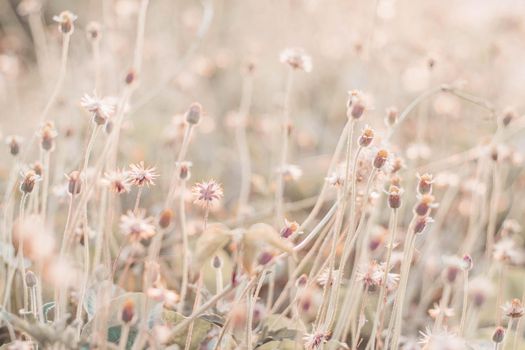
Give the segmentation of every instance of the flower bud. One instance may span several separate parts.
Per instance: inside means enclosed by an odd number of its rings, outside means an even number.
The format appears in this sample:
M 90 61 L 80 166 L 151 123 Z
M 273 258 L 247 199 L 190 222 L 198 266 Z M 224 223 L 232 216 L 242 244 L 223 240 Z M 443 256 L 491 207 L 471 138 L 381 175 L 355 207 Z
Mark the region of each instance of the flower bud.
M 377 153 L 373 161 L 373 166 L 377 169 L 379 169 L 383 167 L 387 161 L 389 156 L 389 155 L 388 151 L 384 149 L 380 149 Z
M 69 11 L 63 11 L 57 16 L 53 16 L 53 20 L 59 24 L 59 31 L 63 34 L 72 34 L 74 30 L 74 22 L 77 18 L 78 17 Z
M 422 195 L 429 194 L 432 192 L 432 188 L 433 178 L 431 174 L 426 173 L 422 175 L 418 175 L 419 181 L 417 187 L 417 189 L 418 193 Z
M 401 205 L 401 199 L 400 194 L 401 196 L 401 189 L 395 185 L 391 185 L 388 192 L 388 204 L 390 208 L 394 209 L 398 209 Z
M 187 123 L 191 125 L 194 125 L 198 123 L 201 117 L 202 111 L 202 106 L 198 103 L 192 103 L 186 112 L 185 117 Z
M 216 269 L 220 269 L 221 268 L 223 264 L 222 260 L 219 256 L 215 255 L 212 260 L 212 267 Z
M 29 170 L 24 174 L 23 175 L 23 179 L 20 185 L 20 189 L 23 193 L 27 194 L 32 192 L 34 188 L 36 182 L 40 181 L 41 177 L 36 174 L 33 170 Z
M 168 228 L 170 226 L 172 218 L 173 218 L 173 212 L 172 210 L 168 208 L 169 209 L 164 209 L 161 213 L 159 219 L 159 226 L 164 229 Z
M 464 269 L 465 271 L 469 271 L 472 270 L 473 266 L 473 262 L 472 258 L 469 254 L 465 254 L 462 259 L 464 263 Z
M 431 208 L 435 208 L 435 204 L 433 203 L 435 199 L 432 195 L 428 194 L 426 194 L 421 196 L 419 202 L 416 204 L 414 208 L 414 212 L 419 216 L 425 216 L 430 212 Z
M 26 284 L 29 288 L 32 288 L 36 286 L 37 284 L 37 278 L 35 274 L 31 271 L 27 271 L 25 276 Z
M 497 344 L 502 343 L 504 339 L 505 335 L 505 329 L 502 327 L 498 326 L 495 330 L 492 336 L 492 341 Z
M 374 131 L 368 126 L 364 128 L 358 140 L 358 142 L 359 146 L 364 147 L 368 147 L 372 142 L 374 138 Z
M 433 222 L 433 219 L 427 216 L 421 216 L 416 219 L 416 222 L 414 226 L 414 233 L 419 234 L 420 234 L 425 230 L 428 225 L 428 224 Z
M 68 192 L 73 195 L 79 194 L 81 191 L 81 187 L 82 183 L 80 175 L 80 172 L 75 170 L 76 171 L 72 171 L 69 175 L 65 175 L 69 181 L 68 182 Z
M 132 322 L 134 318 L 135 314 L 135 304 L 133 300 L 131 299 L 127 299 L 123 304 L 121 312 L 121 319 L 123 323 L 128 324 Z
M 387 109 L 386 112 L 385 122 L 387 126 L 391 127 L 397 123 L 398 113 L 398 111 L 396 107 L 391 107 Z

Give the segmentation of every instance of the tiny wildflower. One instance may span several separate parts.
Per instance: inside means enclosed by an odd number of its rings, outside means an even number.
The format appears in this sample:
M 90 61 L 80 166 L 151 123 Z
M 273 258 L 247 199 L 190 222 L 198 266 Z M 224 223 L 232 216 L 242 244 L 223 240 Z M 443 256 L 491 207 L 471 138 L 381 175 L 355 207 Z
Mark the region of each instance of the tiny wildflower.
M 296 221 L 289 221 L 285 218 L 285 224 L 280 233 L 282 237 L 287 238 L 296 233 L 300 234 L 303 232 L 298 232 L 298 230 L 300 226 Z
M 316 333 L 307 334 L 303 337 L 305 349 L 310 350 L 315 350 L 320 348 L 322 344 L 323 344 L 329 341 L 331 337 L 331 333 L 329 332 L 314 332 Z
M 132 241 L 138 241 L 152 237 L 155 233 L 155 227 L 153 223 L 153 218 L 149 217 L 145 217 L 145 211 L 140 211 L 136 213 L 128 210 L 128 213 L 121 216 L 120 224 L 120 228 L 121 232 L 124 236 L 128 236 Z
M 312 61 L 310 56 L 306 53 L 304 49 L 300 48 L 287 48 L 281 52 L 280 57 L 280 62 L 288 64 L 292 68 L 302 70 L 307 73 L 312 70 Z
M 502 307 L 504 313 L 506 317 L 513 318 L 520 318 L 524 315 L 525 311 L 525 310 L 520 299 L 515 298 L 510 302 L 505 303 Z
M 78 17 L 71 12 L 69 11 L 64 11 L 57 15 L 53 16 L 53 20 L 59 24 L 59 31 L 64 34 L 72 34 L 74 30 L 74 22 L 77 18 Z
M 102 181 L 104 185 L 108 186 L 112 192 L 119 194 L 129 192 L 131 188 L 131 180 L 128 173 L 124 171 L 120 170 L 115 170 L 117 171 L 106 172 Z
M 152 167 L 146 168 L 143 161 L 142 161 L 137 164 L 132 164 L 129 166 L 131 170 L 128 173 L 128 177 L 131 183 L 132 184 L 139 187 L 154 185 L 154 179 L 159 176 L 156 172 L 156 168 Z
M 82 97 L 80 103 L 82 107 L 92 114 L 93 122 L 98 125 L 104 125 L 108 120 L 114 111 L 114 105 L 109 102 L 109 99 L 105 98 L 106 99 L 99 98 L 95 91 L 92 96 L 86 94 Z
M 26 171 L 21 173 L 22 179 L 22 181 L 20 185 L 20 191 L 26 194 L 32 192 L 36 183 L 41 181 L 42 179 L 40 176 L 35 173 L 36 172 L 32 170 L 28 170 Z
M 196 183 L 192 188 L 192 194 L 194 199 L 194 203 L 204 208 L 208 208 L 214 206 L 223 196 L 223 190 L 220 184 L 219 184 L 214 180 L 210 180 L 206 182 Z

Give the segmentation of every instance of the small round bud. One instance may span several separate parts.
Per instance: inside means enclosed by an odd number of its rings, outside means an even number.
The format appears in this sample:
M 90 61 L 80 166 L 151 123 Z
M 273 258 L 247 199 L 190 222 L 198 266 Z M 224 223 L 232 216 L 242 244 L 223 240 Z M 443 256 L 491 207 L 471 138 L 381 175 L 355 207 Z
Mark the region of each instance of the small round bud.
M 125 82 L 128 86 L 129 85 L 133 84 L 136 80 L 136 73 L 134 69 L 130 69 L 126 75 L 125 78 Z
M 353 90 L 349 92 L 349 96 L 347 102 L 347 117 L 350 119 L 360 119 L 363 115 L 367 108 L 365 100 L 363 95 L 360 91 Z
M 6 144 L 8 145 L 10 153 L 12 156 L 16 156 L 20 153 L 21 143 L 21 138 L 17 136 L 8 136 L 6 140 Z
M 433 222 L 432 218 L 431 218 L 427 216 L 422 216 L 424 217 L 418 217 L 414 226 L 414 233 L 419 234 L 420 234 L 425 230 L 429 223 Z
M 212 267 L 216 269 L 220 269 L 221 268 L 223 264 L 222 260 L 219 256 L 215 255 L 212 260 Z
M 68 192 L 73 195 L 79 194 L 81 191 L 81 187 L 82 183 L 80 173 L 79 171 L 73 171 L 68 175 L 66 175 L 67 178 L 69 182 L 68 183 Z
M 72 34 L 74 30 L 74 22 L 77 18 L 78 17 L 69 11 L 63 11 L 57 16 L 53 16 L 53 20 L 59 24 L 59 31 L 64 34 Z
M 498 326 L 495 330 L 492 336 L 492 341 L 497 344 L 502 343 L 504 339 L 505 335 L 505 329 L 502 327 Z
M 429 194 L 432 192 L 432 188 L 433 178 L 431 174 L 426 173 L 422 175 L 418 175 L 419 181 L 417 187 L 417 192 L 422 195 Z
M 198 103 L 192 103 L 188 109 L 185 114 L 185 119 L 188 124 L 193 125 L 197 124 L 199 121 L 201 117 L 202 111 L 202 106 Z
M 128 324 L 132 322 L 134 318 L 135 314 L 135 304 L 133 300 L 131 299 L 127 299 L 123 304 L 121 312 L 121 318 L 122 322 Z
M 398 209 L 401 205 L 401 189 L 395 185 L 391 185 L 388 192 L 388 204 L 390 208 L 394 209 Z
M 465 254 L 462 259 L 464 264 L 464 270 L 466 271 L 468 271 L 472 270 L 473 266 L 473 262 L 472 258 L 469 254 Z
M 179 172 L 179 178 L 180 180 L 184 180 L 186 181 L 190 179 L 191 175 L 191 169 L 192 163 L 190 162 L 184 161 L 178 164 Z
M 364 147 L 368 147 L 372 142 L 374 138 L 374 131 L 368 126 L 364 128 L 358 140 L 358 142 L 359 146 Z
M 394 126 L 397 122 L 398 116 L 398 111 L 396 107 L 390 107 L 386 110 L 386 114 L 385 121 L 386 125 L 390 127 Z
M 387 161 L 389 156 L 389 152 L 385 149 L 380 149 L 377 153 L 373 161 L 373 166 L 377 169 L 379 169 L 383 167 Z
M 419 202 L 415 205 L 414 210 L 415 213 L 419 216 L 425 216 L 430 212 L 431 208 L 435 208 L 434 200 L 435 200 L 434 196 L 433 196 L 429 194 L 425 194 L 420 197 Z
M 48 121 L 44 125 L 38 134 L 41 140 L 40 147 L 41 145 L 42 150 L 50 152 L 54 149 L 55 144 L 54 140 L 58 134 L 54 126 L 53 122 Z
M 172 210 L 168 208 L 169 209 L 164 209 L 161 213 L 159 219 L 159 226 L 164 229 L 168 228 L 170 225 L 174 215 Z
M 23 174 L 23 178 L 21 183 L 20 186 L 20 191 L 26 194 L 31 193 L 33 190 L 36 182 L 40 181 L 41 177 L 36 174 L 33 170 L 29 170 Z
M 453 284 L 455 281 L 459 273 L 460 269 L 456 266 L 449 266 L 445 269 L 443 277 L 446 283 Z
M 29 288 L 32 288 L 36 286 L 37 284 L 37 278 L 35 274 L 31 271 L 27 271 L 25 277 L 26 283 Z
M 513 109 L 509 108 L 507 108 L 503 113 L 503 114 L 501 117 L 501 122 L 504 127 L 507 127 L 511 122 L 517 118 L 517 114 L 516 113 Z
M 96 42 L 100 41 L 101 35 L 101 27 L 99 23 L 94 21 L 91 21 L 86 27 L 86 35 L 88 40 L 93 43 Z

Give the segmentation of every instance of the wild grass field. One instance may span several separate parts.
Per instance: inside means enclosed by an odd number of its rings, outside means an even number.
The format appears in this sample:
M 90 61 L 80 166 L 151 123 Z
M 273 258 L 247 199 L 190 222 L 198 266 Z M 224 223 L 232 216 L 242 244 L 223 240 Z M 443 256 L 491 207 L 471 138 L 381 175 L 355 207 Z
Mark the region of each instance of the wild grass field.
M 0 150 L 0 350 L 40 349 L 329 350 L 525 350 L 525 239 L 523 231 L 525 208 L 525 126 L 523 94 L 525 83 L 525 2 L 517 0 L 199 0 L 0 0 L 0 138 L 5 141 Z

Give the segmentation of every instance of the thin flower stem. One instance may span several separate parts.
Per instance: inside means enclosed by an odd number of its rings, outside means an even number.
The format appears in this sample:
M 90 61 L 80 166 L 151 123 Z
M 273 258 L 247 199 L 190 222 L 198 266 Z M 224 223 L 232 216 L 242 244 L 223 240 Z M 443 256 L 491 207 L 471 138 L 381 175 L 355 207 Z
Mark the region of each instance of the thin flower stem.
M 181 179 L 180 189 L 181 187 L 181 192 L 179 196 L 179 207 L 178 205 L 179 213 L 180 227 L 182 239 L 183 246 L 182 247 L 182 270 L 181 293 L 180 302 L 178 306 L 178 311 L 182 313 L 184 310 L 185 300 L 186 294 L 187 296 L 189 267 L 188 268 L 189 260 L 189 245 L 187 229 L 186 224 L 186 215 L 185 206 L 184 193 L 186 189 L 186 181 Z
M 464 274 L 463 283 L 463 297 L 462 310 L 461 317 L 459 334 L 460 336 L 464 336 L 465 328 L 466 317 L 468 304 L 468 283 L 469 275 L 468 270 L 465 270 L 463 276 Z
M 391 219 L 390 235 L 390 239 L 388 243 L 386 259 L 385 264 L 385 270 L 383 276 L 383 283 L 382 283 L 379 295 L 372 329 L 369 342 L 366 349 L 375 349 L 376 335 L 380 335 L 382 328 L 382 323 L 380 327 L 379 322 L 382 317 L 380 316 L 387 312 L 383 309 L 386 307 L 387 295 L 387 287 L 386 283 L 391 263 L 391 258 L 396 236 L 398 213 L 398 209 L 392 209 L 391 213 L 392 221 Z M 379 326 L 379 333 L 377 331 Z
M 126 323 L 122 325 L 121 330 L 121 334 L 118 347 L 119 350 L 125 350 L 127 346 L 129 334 L 130 332 L 130 325 L 127 323 Z
M 50 152 L 44 150 L 43 157 L 43 184 L 42 189 L 41 210 L 41 214 L 45 224 L 47 216 L 47 209 L 48 193 L 50 178 Z
M 61 63 L 58 78 L 55 87 L 42 112 L 39 119 L 41 124 L 45 120 L 47 116 L 54 104 L 62 88 L 63 82 L 65 78 L 67 67 L 68 55 L 69 47 L 70 43 L 71 33 L 66 33 L 68 34 L 63 34 L 62 50 L 61 57 Z
M 448 305 L 452 289 L 451 284 L 447 282 L 446 282 L 440 301 L 439 305 L 439 309 L 437 317 L 436 317 L 433 329 L 436 333 L 442 326 L 445 314 L 445 311 Z
M 280 161 L 277 176 L 275 195 L 276 221 L 277 226 L 280 227 L 284 222 L 285 214 L 283 209 L 284 199 L 284 172 L 287 162 L 289 142 L 290 112 L 290 102 L 293 83 L 293 69 L 289 69 L 288 74 L 284 98 L 282 124 L 282 128 Z
M 137 213 L 139 208 L 141 198 L 143 191 L 143 187 L 139 187 L 138 189 L 136 198 L 134 206 L 133 212 Z

